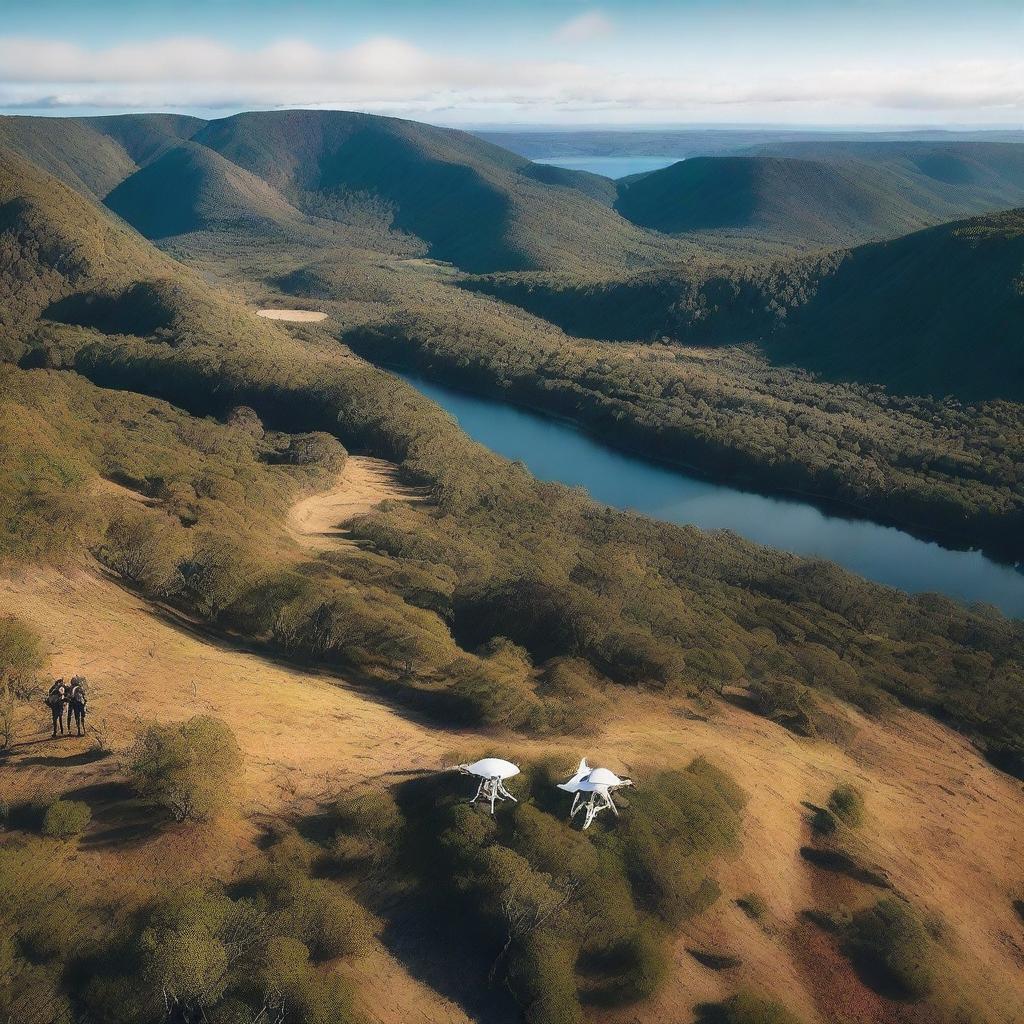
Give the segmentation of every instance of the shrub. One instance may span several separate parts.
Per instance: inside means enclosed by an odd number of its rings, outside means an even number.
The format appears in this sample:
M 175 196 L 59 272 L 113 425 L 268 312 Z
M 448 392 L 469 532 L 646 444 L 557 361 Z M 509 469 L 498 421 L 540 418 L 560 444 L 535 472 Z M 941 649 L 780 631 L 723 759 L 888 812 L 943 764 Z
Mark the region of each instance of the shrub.
M 923 922 L 904 900 L 886 896 L 871 907 L 854 914 L 847 931 L 847 949 L 851 957 L 868 973 L 875 976 L 884 985 L 909 998 L 918 999 L 928 994 L 934 985 L 935 976 L 933 943 Z
M 190 928 L 183 931 L 170 931 L 163 933 L 150 952 L 146 972 L 155 988 L 165 990 L 182 1004 L 201 999 L 205 1002 L 214 1002 L 223 991 L 226 983 L 229 963 L 228 952 L 224 944 L 201 928 Z
M 170 813 L 176 821 L 206 821 L 223 808 L 230 798 L 235 776 L 241 765 L 241 754 L 233 733 L 223 720 L 208 716 L 196 716 L 178 725 L 153 725 L 142 733 L 132 751 L 129 763 L 129 775 L 141 795 L 151 798 Z
M 36 672 L 42 669 L 45 661 L 43 642 L 30 626 L 13 616 L 0 617 L 0 683 L 10 683 L 13 688 L 22 687 L 29 683 Z
M 529 1024 L 578 1024 L 583 1018 L 573 977 L 574 953 L 570 945 L 555 937 L 541 933 L 534 935 L 516 951 L 509 968 L 509 984 L 522 1010 L 524 1020 Z
M 820 807 L 815 809 L 810 819 L 812 828 L 815 833 L 823 836 L 830 835 L 836 832 L 837 828 L 837 823 L 836 818 L 831 811 Z
M 43 820 L 42 831 L 49 838 L 65 840 L 81 835 L 91 820 L 91 810 L 86 803 L 78 801 L 56 800 L 47 810 Z
M 756 996 L 749 992 L 742 991 L 721 1003 L 702 1007 L 700 1014 L 700 1024 L 799 1024 L 799 1019 L 783 1005 L 776 1001 Z
M 813 692 L 807 687 L 793 679 L 780 678 L 758 680 L 751 683 L 750 688 L 761 714 L 802 736 L 812 736 L 816 734 L 817 702 Z
M 356 953 L 365 949 L 373 931 L 367 914 L 338 884 L 329 881 L 316 879 L 294 879 L 279 893 L 284 903 L 283 916 L 288 932 L 303 941 L 317 960 L 325 960 Z
M 182 569 L 188 600 L 202 616 L 216 620 L 239 598 L 254 588 L 262 572 L 262 568 L 254 550 L 249 546 L 219 534 L 206 533 L 197 540 L 194 552 Z
M 838 818 L 848 827 L 852 829 L 858 828 L 863 824 L 865 817 L 865 806 L 863 797 L 860 791 L 853 786 L 844 784 L 837 787 L 833 790 L 829 798 L 828 805 L 829 811 Z

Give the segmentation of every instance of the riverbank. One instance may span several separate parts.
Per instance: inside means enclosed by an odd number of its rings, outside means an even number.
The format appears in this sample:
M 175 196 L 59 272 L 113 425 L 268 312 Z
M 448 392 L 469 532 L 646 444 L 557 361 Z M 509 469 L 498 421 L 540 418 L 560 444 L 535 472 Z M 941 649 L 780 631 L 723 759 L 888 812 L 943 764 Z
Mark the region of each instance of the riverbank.
M 536 477 L 585 488 L 594 499 L 617 508 L 634 510 L 663 521 L 710 530 L 725 529 L 772 548 L 833 561 L 866 578 L 909 592 L 939 592 L 959 600 L 993 603 L 1010 616 L 1024 617 L 1024 574 L 986 558 L 981 552 L 951 550 L 874 521 L 826 514 L 808 502 L 733 488 L 625 453 L 589 437 L 577 424 L 456 390 L 402 372 L 402 378 L 451 413 L 471 437 L 507 458 L 522 461 Z
M 1012 466 L 987 467 L 982 460 L 1006 456 L 997 446 L 998 427 L 989 436 L 955 444 L 954 423 L 925 437 L 924 420 L 914 415 L 913 400 L 881 395 L 879 409 L 860 391 L 847 392 L 801 377 L 787 383 L 791 394 L 775 395 L 757 376 L 787 371 L 762 366 L 709 369 L 710 380 L 702 381 L 670 355 L 631 351 L 641 346 L 605 345 L 588 365 L 568 343 L 555 354 L 510 352 L 498 346 L 465 345 L 460 337 L 418 338 L 384 328 L 350 332 L 342 339 L 358 354 L 380 365 L 401 368 L 475 394 L 562 419 L 615 449 L 713 481 L 759 493 L 808 502 L 827 514 L 867 520 L 953 550 L 978 550 L 1008 568 L 1024 558 L 1024 494 L 1004 481 Z M 633 391 L 619 385 L 619 376 L 632 371 Z M 688 348 L 677 355 L 696 362 L 700 356 Z M 730 359 L 730 354 L 714 349 L 714 359 Z M 753 383 L 742 381 L 744 369 Z

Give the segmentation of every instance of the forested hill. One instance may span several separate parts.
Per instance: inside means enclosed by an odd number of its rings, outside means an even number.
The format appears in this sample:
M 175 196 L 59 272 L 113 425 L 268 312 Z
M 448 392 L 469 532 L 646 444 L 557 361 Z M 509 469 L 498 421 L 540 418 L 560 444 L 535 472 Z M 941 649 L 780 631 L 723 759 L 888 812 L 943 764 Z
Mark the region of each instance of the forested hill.
M 654 172 L 622 180 L 616 209 L 636 224 L 665 233 L 713 232 L 745 235 L 797 244 L 833 247 L 894 236 L 969 214 L 1002 209 L 1024 203 L 1024 147 L 1010 144 L 952 144 L 915 148 L 892 144 L 793 144 L 765 149 L 770 155 L 693 158 Z
M 850 248 L 831 255 L 745 268 L 696 268 L 587 282 L 551 275 L 497 275 L 466 279 L 461 286 L 515 303 L 579 338 L 619 341 L 669 340 L 686 344 L 722 346 L 758 342 L 775 361 L 793 363 L 829 378 L 884 385 L 899 393 L 1024 402 L 1024 285 L 1024 210 L 1011 210 L 925 229 L 891 240 Z
M 786 329 L 774 332 L 765 347 L 776 358 L 794 362 L 832 378 L 882 383 L 897 391 L 957 396 L 966 400 L 1001 399 L 1024 403 L 1024 210 L 1019 209 L 935 227 L 892 241 L 858 247 L 845 253 L 834 271 L 821 280 L 812 299 L 791 313 Z
M 0 118 L 0 142 L 91 198 L 102 199 L 141 232 L 155 238 L 213 228 L 237 228 L 242 222 L 250 232 L 298 231 L 339 224 L 348 229 L 354 224 L 382 249 L 393 245 L 393 235 L 420 240 L 430 255 L 473 271 L 537 269 L 562 265 L 587 270 L 650 266 L 678 248 L 641 230 L 610 210 L 615 188 L 604 178 L 572 172 L 551 174 L 516 155 L 466 133 L 397 119 L 337 111 L 279 111 L 238 115 L 209 122 L 159 115 L 88 119 Z

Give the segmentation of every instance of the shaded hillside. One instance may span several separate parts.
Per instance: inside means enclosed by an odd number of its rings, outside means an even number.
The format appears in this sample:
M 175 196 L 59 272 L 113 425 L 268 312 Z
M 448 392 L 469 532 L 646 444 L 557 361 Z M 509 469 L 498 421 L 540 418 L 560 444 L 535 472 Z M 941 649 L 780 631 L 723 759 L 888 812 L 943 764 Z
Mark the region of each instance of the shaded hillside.
M 216 228 L 244 229 L 256 234 L 296 225 L 305 218 L 265 182 L 207 148 L 188 142 L 178 144 L 125 180 L 106 197 L 105 204 L 147 237 L 158 239 L 173 235 Z
M 548 320 L 575 337 L 615 341 L 671 341 L 694 345 L 729 345 L 760 341 L 772 359 L 791 362 L 831 378 L 878 384 L 906 394 L 953 396 L 967 400 L 1024 400 L 1024 210 L 1011 210 L 925 229 L 888 241 L 867 244 L 827 256 L 758 267 L 697 268 L 588 281 L 548 274 L 483 276 L 461 280 L 460 287 L 503 299 Z
M 904 232 L 930 223 L 927 211 L 918 204 L 913 194 L 901 191 L 880 171 L 866 167 L 777 157 L 717 157 L 686 160 L 654 172 L 628 179 L 621 187 L 616 209 L 635 224 L 665 233 L 726 232 L 821 245 L 835 245 Z
M 966 400 L 999 398 L 1024 402 L 1024 210 L 1015 210 L 933 228 L 889 242 L 857 247 L 844 255 L 833 273 L 823 278 L 812 300 L 792 312 L 787 329 L 772 336 L 765 345 L 774 358 L 789 359 L 829 377 L 878 382 L 903 392 L 955 395 Z

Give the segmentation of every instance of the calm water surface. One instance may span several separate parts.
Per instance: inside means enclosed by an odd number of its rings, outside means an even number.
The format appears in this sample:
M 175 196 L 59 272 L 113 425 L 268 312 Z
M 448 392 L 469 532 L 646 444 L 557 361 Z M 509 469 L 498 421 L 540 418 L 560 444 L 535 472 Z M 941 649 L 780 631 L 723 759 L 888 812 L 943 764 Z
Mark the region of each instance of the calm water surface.
M 596 500 L 620 509 L 630 509 L 664 521 L 710 529 L 729 529 L 756 542 L 795 553 L 830 559 L 865 577 L 910 592 L 937 591 L 962 600 L 990 602 L 1014 617 L 1024 617 L 1024 572 L 995 562 L 976 551 L 955 551 L 913 537 L 903 531 L 864 520 L 851 520 L 827 514 L 800 500 L 765 496 L 708 481 L 619 452 L 585 436 L 572 426 L 519 408 L 458 392 L 416 376 L 401 374 L 402 378 L 450 412 L 471 437 L 507 458 L 521 460 L 540 479 L 584 487 Z
M 615 179 L 638 173 L 644 173 L 660 169 L 680 161 L 680 157 L 634 156 L 579 156 L 562 158 L 537 158 L 534 162 L 546 164 L 569 169 L 586 171 Z

